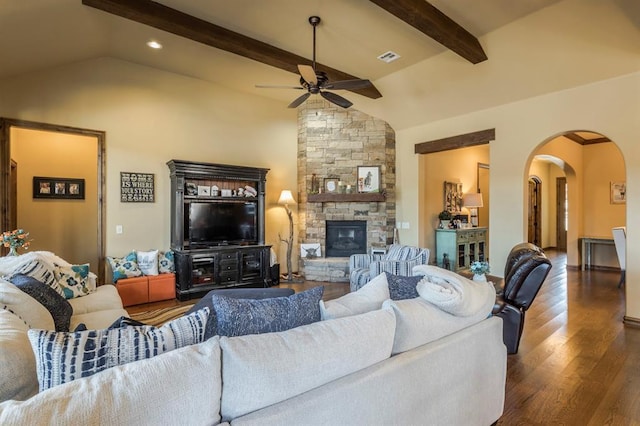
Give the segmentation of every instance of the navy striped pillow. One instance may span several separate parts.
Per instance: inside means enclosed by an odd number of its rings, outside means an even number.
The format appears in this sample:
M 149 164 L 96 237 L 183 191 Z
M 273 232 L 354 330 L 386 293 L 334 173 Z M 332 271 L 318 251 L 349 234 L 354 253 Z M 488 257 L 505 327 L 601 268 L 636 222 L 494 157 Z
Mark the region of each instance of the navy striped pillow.
M 114 366 L 148 358 L 182 347 L 202 342 L 209 313 L 209 308 L 204 308 L 196 312 L 174 320 L 160 327 L 146 326 L 131 326 L 112 329 L 71 332 L 59 332 L 43 330 L 29 330 L 28 335 L 36 360 L 36 365 L 40 391 L 83 377 L 87 377 Z

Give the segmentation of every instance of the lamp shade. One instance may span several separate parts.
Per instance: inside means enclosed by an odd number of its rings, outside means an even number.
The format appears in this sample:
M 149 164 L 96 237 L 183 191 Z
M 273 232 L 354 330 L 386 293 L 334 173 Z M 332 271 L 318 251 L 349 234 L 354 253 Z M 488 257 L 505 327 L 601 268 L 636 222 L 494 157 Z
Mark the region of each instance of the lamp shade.
M 469 193 L 463 195 L 463 207 L 470 207 L 474 208 L 479 207 L 483 207 L 483 203 L 482 194 L 480 193 Z
M 295 201 L 290 190 L 282 190 L 280 197 L 278 201 L 278 204 L 288 205 L 289 204 L 295 204 Z

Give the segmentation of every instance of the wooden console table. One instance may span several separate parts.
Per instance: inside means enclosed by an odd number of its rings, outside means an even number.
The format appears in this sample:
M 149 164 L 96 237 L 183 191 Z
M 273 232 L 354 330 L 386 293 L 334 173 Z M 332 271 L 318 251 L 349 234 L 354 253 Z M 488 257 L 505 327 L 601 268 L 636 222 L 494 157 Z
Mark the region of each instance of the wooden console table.
M 614 245 L 614 241 L 612 238 L 604 237 L 588 237 L 584 236 L 579 238 L 581 241 L 581 270 L 584 271 L 588 266 L 589 270 L 591 267 L 592 251 L 592 247 L 599 244 L 602 245 Z

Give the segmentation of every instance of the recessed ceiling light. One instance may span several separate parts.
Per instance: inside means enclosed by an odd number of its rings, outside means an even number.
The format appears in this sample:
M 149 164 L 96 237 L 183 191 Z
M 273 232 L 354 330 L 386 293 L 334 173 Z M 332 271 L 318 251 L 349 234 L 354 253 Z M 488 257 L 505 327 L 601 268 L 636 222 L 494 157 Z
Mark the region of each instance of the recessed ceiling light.
M 390 63 L 400 58 L 400 55 L 392 51 L 388 51 L 378 56 L 378 60 L 379 59 L 386 63 Z
M 151 48 L 156 49 L 160 49 L 162 48 L 162 44 L 154 40 L 150 40 L 152 41 L 147 42 L 147 45 Z

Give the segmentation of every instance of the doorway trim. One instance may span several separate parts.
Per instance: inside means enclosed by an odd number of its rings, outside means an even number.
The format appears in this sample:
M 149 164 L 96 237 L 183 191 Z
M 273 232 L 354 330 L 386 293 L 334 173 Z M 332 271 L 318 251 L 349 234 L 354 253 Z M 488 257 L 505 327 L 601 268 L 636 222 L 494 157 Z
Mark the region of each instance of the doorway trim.
M 11 227 L 10 192 L 11 144 L 10 135 L 12 126 L 26 129 L 71 134 L 75 135 L 96 137 L 98 145 L 97 154 L 98 186 L 97 190 L 98 216 L 97 220 L 98 226 L 98 254 L 99 258 L 98 271 L 99 282 L 105 282 L 105 253 L 106 231 L 105 227 L 106 207 L 103 201 L 106 192 L 105 171 L 105 146 L 106 132 L 97 130 L 86 129 L 67 126 L 0 117 L 0 222 L 3 230 L 7 230 Z

